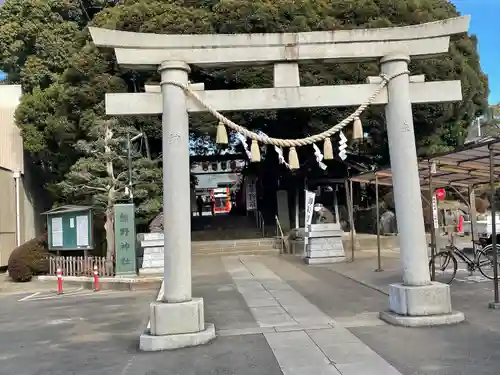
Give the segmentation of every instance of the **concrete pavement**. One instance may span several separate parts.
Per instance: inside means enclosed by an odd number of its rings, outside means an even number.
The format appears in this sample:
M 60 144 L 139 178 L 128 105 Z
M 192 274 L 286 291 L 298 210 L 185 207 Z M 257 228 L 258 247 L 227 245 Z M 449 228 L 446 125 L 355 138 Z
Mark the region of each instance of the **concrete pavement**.
M 385 271 L 375 274 L 376 259 L 366 254 L 354 263 L 314 267 L 304 265 L 296 256 L 282 256 L 198 257 L 193 259 L 193 277 L 194 295 L 204 297 L 206 321 L 216 324 L 219 337 L 210 345 L 158 353 L 142 353 L 138 351 L 138 337 L 147 324 L 149 302 L 155 299 L 155 291 L 94 293 L 74 291 L 72 295 L 51 298 L 44 292 L 28 299 L 29 293 L 22 295 L 2 295 L 0 302 L 0 375 L 20 374 L 25 375 L 66 374 L 91 375 L 103 374 L 138 375 L 204 374 L 279 375 L 341 374 L 346 375 L 438 375 L 461 374 L 496 375 L 500 366 L 500 347 L 496 344 L 500 338 L 499 312 L 486 309 L 491 295 L 485 282 L 458 282 L 451 287 L 454 307 L 466 313 L 468 322 L 456 326 L 412 329 L 389 326 L 378 319 L 378 313 L 387 308 L 387 298 L 382 287 L 392 280 L 399 280 L 397 257 L 392 253 L 383 258 Z M 362 278 L 369 287 L 351 279 Z
M 355 327 L 350 331 L 371 347 L 375 347 L 378 353 L 391 362 L 404 374 L 427 374 L 431 375 L 466 374 L 496 375 L 500 366 L 500 349 L 497 344 L 500 339 L 500 311 L 488 309 L 488 302 L 493 299 L 493 282 L 483 277 L 476 271 L 471 277 L 467 271 L 459 271 L 456 278 L 451 284 L 452 303 L 454 308 L 465 313 L 467 322 L 455 326 L 413 329 L 400 328 L 387 325 L 376 327 Z M 386 253 L 382 260 L 384 272 L 374 272 L 376 265 L 375 257 L 366 257 L 352 263 L 326 266 L 327 268 L 352 280 L 356 280 L 367 287 L 377 290 L 382 294 L 387 295 L 387 284 L 401 280 L 400 264 L 398 259 Z

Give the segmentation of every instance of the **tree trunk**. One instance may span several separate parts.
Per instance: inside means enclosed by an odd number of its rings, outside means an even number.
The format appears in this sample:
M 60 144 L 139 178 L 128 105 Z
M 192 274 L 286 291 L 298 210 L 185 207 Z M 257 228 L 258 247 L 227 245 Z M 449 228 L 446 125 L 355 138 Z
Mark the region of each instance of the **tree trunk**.
M 113 211 L 112 205 L 107 207 L 106 214 L 106 218 L 104 226 L 106 237 L 107 250 L 106 251 L 106 261 L 108 268 L 112 268 L 113 264 L 114 264 L 115 252 L 114 224 Z
M 108 270 L 112 270 L 114 266 L 116 258 L 114 228 L 114 213 L 113 211 L 115 199 L 115 188 L 116 180 L 114 174 L 114 169 L 112 161 L 108 160 L 106 164 L 106 168 L 108 176 L 112 182 L 111 186 L 108 187 L 108 192 L 106 212 L 106 221 L 104 227 L 106 234 L 107 251 L 106 252 L 106 266 Z M 111 148 L 109 143 L 113 136 L 113 133 L 109 126 L 109 122 L 105 122 L 106 127 L 105 132 L 104 144 L 105 155 L 111 155 Z
M 106 241 L 107 245 L 106 258 L 107 268 L 111 270 L 115 263 L 116 254 L 115 247 L 114 218 L 114 214 L 113 210 L 115 197 L 115 192 L 114 188 L 110 188 L 108 192 L 108 197 L 106 211 L 106 219 L 104 227 L 106 234 Z

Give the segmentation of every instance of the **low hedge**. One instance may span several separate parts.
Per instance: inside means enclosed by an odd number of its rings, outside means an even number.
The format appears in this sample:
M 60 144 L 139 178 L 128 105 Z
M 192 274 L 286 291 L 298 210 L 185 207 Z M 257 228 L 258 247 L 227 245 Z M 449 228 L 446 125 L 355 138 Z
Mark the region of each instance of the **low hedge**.
M 31 280 L 34 275 L 43 274 L 48 273 L 49 269 L 49 255 L 46 235 L 43 235 L 26 242 L 15 249 L 10 255 L 8 263 L 8 271 L 10 276 L 14 281 L 21 282 L 26 282 Z

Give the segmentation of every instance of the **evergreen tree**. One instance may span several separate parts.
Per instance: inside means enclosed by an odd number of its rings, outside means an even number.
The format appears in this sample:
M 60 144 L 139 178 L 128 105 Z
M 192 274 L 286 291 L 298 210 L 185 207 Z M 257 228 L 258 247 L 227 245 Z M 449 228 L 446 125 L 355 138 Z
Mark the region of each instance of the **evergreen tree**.
M 148 218 L 158 212 L 161 207 L 162 178 L 160 169 L 157 162 L 144 157 L 132 147 L 129 138 L 134 135 L 135 129 L 126 129 L 120 126 L 114 121 L 104 121 L 91 128 L 88 136 L 89 140 L 79 140 L 75 148 L 83 154 L 65 176 L 64 180 L 58 183 L 55 187 L 64 201 L 92 205 L 97 213 L 105 216 L 104 228 L 106 233 L 107 251 L 107 260 L 113 259 L 114 240 L 113 207 L 115 203 L 126 201 L 133 197 L 140 218 Z M 130 146 L 130 161 L 128 159 Z
M 104 95 L 108 92 L 142 91 L 144 83 L 160 81 L 157 73 L 128 71 L 117 67 L 112 50 L 94 48 L 86 29 L 87 24 L 113 29 L 154 33 L 218 33 L 287 32 L 399 26 L 423 23 L 458 16 L 455 7 L 447 0 L 318 0 L 122 0 L 118 2 L 103 0 L 7 0 L 0 10 L 0 70 L 6 71 L 10 82 L 21 82 L 26 93 L 17 112 L 16 119 L 24 137 L 25 149 L 45 172 L 48 185 L 60 183 L 74 164 L 84 155 L 74 144 L 90 139 L 93 125 L 106 119 L 104 107 Z M 486 76 L 481 72 L 477 51 L 477 41 L 474 36 L 463 35 L 452 38 L 449 54 L 442 57 L 411 62 L 410 67 L 412 74 L 425 74 L 428 80 L 461 79 L 463 89 L 463 102 L 414 106 L 415 133 L 420 154 L 452 149 L 464 141 L 468 124 L 487 109 L 488 86 Z M 291 138 L 319 132 L 344 118 L 352 108 L 324 108 L 322 109 L 236 113 L 226 114 L 235 122 L 253 129 L 261 129 L 271 136 Z M 226 89 L 271 86 L 273 74 L 269 67 L 205 70 L 194 69 L 189 80 L 204 83 L 208 89 Z M 301 66 L 302 85 L 364 83 L 366 77 L 380 73 L 376 63 L 338 64 L 317 63 Z M 388 164 L 387 138 L 385 133 L 383 107 L 371 107 L 363 116 L 364 129 L 370 134 L 371 142 L 359 146 L 360 154 L 371 156 L 377 165 Z M 118 126 L 125 128 L 133 127 L 148 134 L 153 159 L 161 154 L 161 128 L 158 116 L 141 116 L 116 119 Z M 210 115 L 191 116 L 191 132 L 193 138 L 214 134 L 216 122 Z M 300 152 L 310 152 L 306 147 Z

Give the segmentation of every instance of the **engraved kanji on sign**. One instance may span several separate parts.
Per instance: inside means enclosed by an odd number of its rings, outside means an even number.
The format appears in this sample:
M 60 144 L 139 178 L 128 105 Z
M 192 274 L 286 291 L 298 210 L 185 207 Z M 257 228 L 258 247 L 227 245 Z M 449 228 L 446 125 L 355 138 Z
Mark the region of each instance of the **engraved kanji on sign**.
M 116 275 L 133 275 L 137 273 L 136 264 L 136 245 L 135 222 L 135 208 L 133 204 L 116 204 L 114 208 L 114 217 L 116 253 L 116 260 L 115 271 Z

